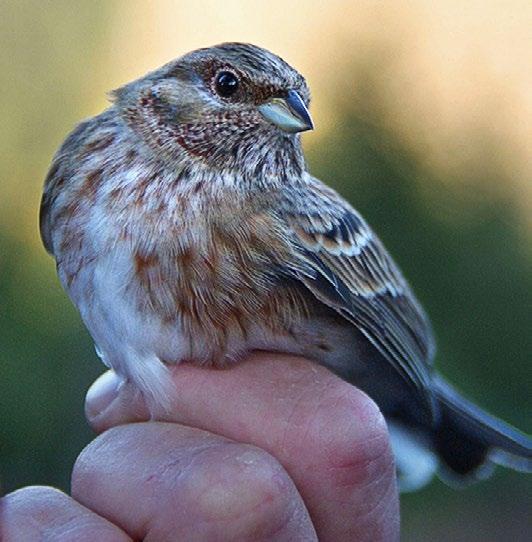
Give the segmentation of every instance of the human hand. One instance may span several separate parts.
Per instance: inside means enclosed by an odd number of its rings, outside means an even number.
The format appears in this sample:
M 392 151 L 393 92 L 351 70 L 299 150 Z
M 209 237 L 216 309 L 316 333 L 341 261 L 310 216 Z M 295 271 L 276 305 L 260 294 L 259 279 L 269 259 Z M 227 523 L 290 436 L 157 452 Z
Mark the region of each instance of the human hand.
M 261 353 L 228 370 L 207 370 L 186 365 L 173 369 L 177 409 L 164 422 L 132 423 L 147 420 L 149 416 L 141 397 L 129 385 L 119 387 L 114 373 L 105 373 L 88 392 L 86 410 L 91 425 L 101 434 L 80 454 L 72 476 L 72 499 L 57 492 L 63 502 L 45 515 L 47 525 L 61 526 L 67 516 L 71 524 L 101 529 L 99 540 L 143 539 L 148 540 L 319 540 L 395 540 L 399 532 L 399 512 L 393 460 L 384 421 L 373 401 L 323 368 L 298 358 Z M 32 505 L 11 504 L 8 495 L 8 528 L 21 524 Z M 53 540 L 83 540 L 82 536 L 59 538 Z

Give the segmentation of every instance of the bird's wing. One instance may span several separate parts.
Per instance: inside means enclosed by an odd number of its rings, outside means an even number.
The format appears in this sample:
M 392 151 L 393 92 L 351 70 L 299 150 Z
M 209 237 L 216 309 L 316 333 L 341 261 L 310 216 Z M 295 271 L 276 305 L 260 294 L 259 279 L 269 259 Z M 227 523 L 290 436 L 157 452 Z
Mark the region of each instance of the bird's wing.
M 303 261 L 302 271 L 293 271 L 298 277 L 319 300 L 332 307 L 356 326 L 406 380 L 417 389 L 431 403 L 429 363 L 433 360 L 434 342 L 428 319 L 402 275 L 382 244 L 361 216 L 335 192 L 310 176 L 308 182 L 299 186 L 300 194 L 290 193 L 282 205 L 283 220 L 294 237 L 299 256 Z

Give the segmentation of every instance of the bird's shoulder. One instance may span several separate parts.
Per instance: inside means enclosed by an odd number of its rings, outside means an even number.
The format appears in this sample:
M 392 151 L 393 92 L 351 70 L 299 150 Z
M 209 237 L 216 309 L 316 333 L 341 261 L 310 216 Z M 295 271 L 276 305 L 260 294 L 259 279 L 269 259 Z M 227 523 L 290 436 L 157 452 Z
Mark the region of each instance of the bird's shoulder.
M 344 256 L 348 257 L 358 255 L 364 248 L 377 238 L 370 227 L 359 212 L 354 209 L 338 192 L 312 176 L 307 175 L 297 185 L 284 192 L 281 207 L 285 219 L 300 241 L 307 249 L 318 252 L 323 251 L 336 256 Z M 396 277 L 398 283 L 403 281 L 400 275 Z
M 336 191 L 314 177 L 307 175 L 302 182 L 285 194 L 281 206 L 283 219 L 305 253 L 315 255 L 345 282 L 352 294 L 370 297 L 387 292 L 394 296 L 410 292 L 407 282 L 379 238 L 360 213 Z

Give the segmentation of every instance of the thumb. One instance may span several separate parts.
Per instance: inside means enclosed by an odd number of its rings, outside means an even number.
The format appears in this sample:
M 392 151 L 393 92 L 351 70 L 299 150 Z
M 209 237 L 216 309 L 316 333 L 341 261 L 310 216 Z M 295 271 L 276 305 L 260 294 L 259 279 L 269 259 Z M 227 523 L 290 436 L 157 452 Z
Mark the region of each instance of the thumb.
M 88 390 L 85 401 L 85 415 L 90 425 L 98 434 L 111 427 L 131 422 L 145 421 L 150 419 L 149 411 L 141 394 L 136 388 L 123 380 L 113 371 L 109 370 L 99 377 Z

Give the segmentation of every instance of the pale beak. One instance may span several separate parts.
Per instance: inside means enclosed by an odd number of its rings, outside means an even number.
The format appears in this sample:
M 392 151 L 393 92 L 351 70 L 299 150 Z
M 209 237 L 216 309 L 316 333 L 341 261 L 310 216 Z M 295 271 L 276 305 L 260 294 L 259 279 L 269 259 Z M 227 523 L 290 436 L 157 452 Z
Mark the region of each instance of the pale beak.
M 269 121 L 284 131 L 290 133 L 295 133 L 313 129 L 313 123 L 308 110 L 300 95 L 295 90 L 289 90 L 284 98 L 278 97 L 273 98 L 258 107 L 259 112 Z

